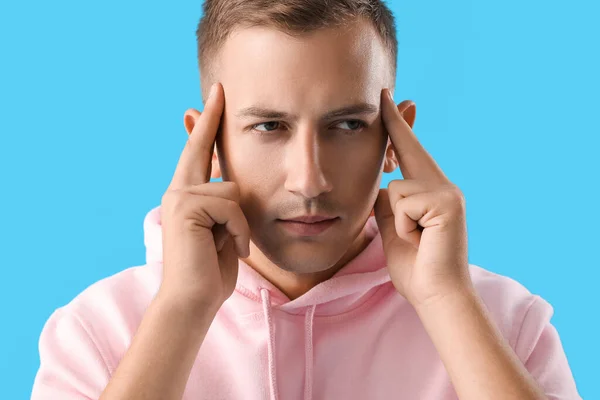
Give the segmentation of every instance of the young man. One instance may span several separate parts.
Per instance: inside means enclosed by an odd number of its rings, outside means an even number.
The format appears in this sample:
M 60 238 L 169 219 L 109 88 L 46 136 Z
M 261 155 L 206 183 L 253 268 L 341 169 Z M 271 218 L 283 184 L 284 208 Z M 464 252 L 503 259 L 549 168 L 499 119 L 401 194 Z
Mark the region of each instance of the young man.
M 287 1 L 207 0 L 198 32 L 200 69 L 205 101 L 204 113 L 189 109 L 183 118 L 189 138 L 160 207 L 150 211 L 144 221 L 147 264 L 125 270 L 94 284 L 50 317 L 40 337 L 41 365 L 34 384 L 32 399 L 45 399 L 283 399 L 580 399 L 557 332 L 550 322 L 552 306 L 516 282 L 468 263 L 465 201 L 459 189 L 449 181 L 412 132 L 416 106 L 408 100 L 395 106 L 391 96 L 396 70 L 397 45 L 392 15 L 380 0 Z M 399 167 L 404 177 L 380 191 L 381 175 Z M 224 182 L 210 182 L 210 177 L 222 177 Z

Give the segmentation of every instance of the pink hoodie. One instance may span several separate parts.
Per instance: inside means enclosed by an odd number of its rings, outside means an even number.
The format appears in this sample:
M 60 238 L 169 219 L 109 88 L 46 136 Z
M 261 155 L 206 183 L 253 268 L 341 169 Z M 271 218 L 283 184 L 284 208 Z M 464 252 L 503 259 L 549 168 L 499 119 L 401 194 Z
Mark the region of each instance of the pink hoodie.
M 292 301 L 249 266 L 241 262 L 236 290 L 221 308 L 212 324 L 197 356 L 183 398 L 187 400 L 252 399 L 288 400 L 297 399 L 458 399 L 436 350 L 413 308 L 393 287 L 386 267 L 381 241 L 375 220 L 372 216 L 368 222 L 368 233 L 372 240 L 366 249 L 329 280 L 318 285 L 302 296 Z M 32 399 L 71 400 L 98 399 L 128 348 L 144 313 L 160 285 L 162 262 L 160 206 L 147 213 L 144 223 L 147 265 L 130 268 L 94 283 L 68 304 L 56 310 L 44 326 L 39 343 L 41 365 L 34 382 Z M 477 289 L 509 343 L 551 399 L 580 399 L 558 333 L 550 321 L 553 311 L 551 305 L 513 280 L 470 265 L 471 275 Z

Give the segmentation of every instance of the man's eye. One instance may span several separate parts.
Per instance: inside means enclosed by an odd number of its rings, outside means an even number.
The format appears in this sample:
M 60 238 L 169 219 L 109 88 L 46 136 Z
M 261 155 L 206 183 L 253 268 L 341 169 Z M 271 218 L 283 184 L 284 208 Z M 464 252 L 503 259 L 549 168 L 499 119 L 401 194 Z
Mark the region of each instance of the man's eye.
M 347 121 L 342 121 L 335 125 L 337 128 L 351 132 L 359 130 L 367 126 L 367 124 L 360 120 L 345 120 Z M 282 128 L 282 124 L 278 121 L 269 121 L 267 122 L 253 125 L 251 128 L 253 130 L 261 133 L 275 131 Z
M 253 129 L 260 132 L 267 132 L 271 131 L 276 130 L 279 128 L 279 122 L 275 121 L 269 121 L 269 122 L 257 124 L 252 126 L 252 130 Z M 257 127 L 261 127 L 262 125 L 265 129 L 260 129 Z
M 354 131 L 352 130 L 357 130 L 366 126 L 367 125 L 363 122 L 359 120 L 346 120 L 348 121 L 343 121 L 336 125 L 336 126 L 341 127 L 341 129 Z

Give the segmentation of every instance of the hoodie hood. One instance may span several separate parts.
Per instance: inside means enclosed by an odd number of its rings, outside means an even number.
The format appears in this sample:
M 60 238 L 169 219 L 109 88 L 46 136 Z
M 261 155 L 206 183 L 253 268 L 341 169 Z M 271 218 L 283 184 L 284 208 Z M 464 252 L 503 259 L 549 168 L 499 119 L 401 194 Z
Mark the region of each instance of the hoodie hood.
M 305 355 L 306 363 L 304 399 L 312 399 L 313 324 L 315 315 L 334 315 L 343 313 L 355 307 L 370 292 L 374 293 L 378 287 L 391 281 L 386 265 L 381 239 L 375 217 L 371 216 L 366 223 L 366 234 L 370 241 L 366 248 L 328 280 L 320 283 L 298 298 L 291 300 L 270 282 L 243 261 L 239 259 L 239 269 L 235 292 L 261 305 L 262 311 L 265 321 L 265 334 L 268 338 L 268 359 L 270 399 L 275 400 L 279 398 L 276 376 L 275 354 L 276 344 L 273 309 L 296 315 L 304 315 L 305 347 Z M 146 248 L 146 263 L 152 268 L 162 271 L 162 238 L 160 205 L 148 212 L 144 221 L 144 241 Z

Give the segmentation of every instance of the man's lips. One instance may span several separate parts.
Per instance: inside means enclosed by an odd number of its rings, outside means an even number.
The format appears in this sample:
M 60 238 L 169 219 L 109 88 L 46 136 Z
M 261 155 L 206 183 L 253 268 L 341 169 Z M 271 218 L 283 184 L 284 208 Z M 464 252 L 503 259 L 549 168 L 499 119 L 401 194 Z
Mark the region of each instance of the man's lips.
M 287 219 L 282 219 L 282 221 L 287 222 L 292 222 L 313 223 L 320 222 L 333 219 L 337 217 L 332 216 L 314 215 L 303 215 L 305 216 L 301 216 Z
M 302 236 L 315 236 L 325 231 L 338 221 L 339 217 L 316 215 L 312 216 L 306 215 L 304 216 L 296 217 L 289 219 L 281 219 L 277 221 L 290 232 Z

